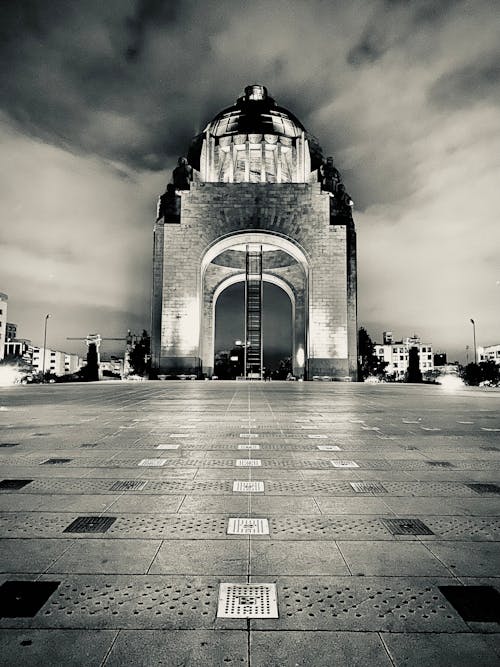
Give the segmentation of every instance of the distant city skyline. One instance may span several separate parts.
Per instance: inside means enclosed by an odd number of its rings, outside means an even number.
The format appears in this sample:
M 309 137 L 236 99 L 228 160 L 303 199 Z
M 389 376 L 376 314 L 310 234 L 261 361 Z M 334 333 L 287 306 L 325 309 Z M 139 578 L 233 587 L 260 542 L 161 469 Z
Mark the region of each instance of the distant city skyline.
M 111 1 L 76 4 L 31 0 L 21 3 L 3 3 L 0 13 L 0 223 L 0 291 L 9 294 L 8 320 L 18 324 L 18 336 L 42 345 L 45 314 L 50 313 L 47 347 L 84 354 L 84 346 L 65 339 L 97 332 L 113 338 L 150 327 L 152 233 L 157 197 L 164 189 L 178 156 L 186 153 L 191 139 L 217 111 L 231 104 L 247 83 L 263 83 L 280 104 L 290 109 L 319 140 L 326 155 L 333 155 L 355 204 L 354 215 L 358 237 L 358 318 L 374 340 L 382 341 L 382 330 L 392 330 L 398 338 L 417 334 L 453 359 L 465 360 L 465 346 L 473 346 L 471 318 L 475 320 L 478 347 L 500 342 L 500 228 L 495 216 L 500 207 L 500 129 L 497 21 L 499 5 L 493 1 L 376 0 L 372 2 L 212 2 Z

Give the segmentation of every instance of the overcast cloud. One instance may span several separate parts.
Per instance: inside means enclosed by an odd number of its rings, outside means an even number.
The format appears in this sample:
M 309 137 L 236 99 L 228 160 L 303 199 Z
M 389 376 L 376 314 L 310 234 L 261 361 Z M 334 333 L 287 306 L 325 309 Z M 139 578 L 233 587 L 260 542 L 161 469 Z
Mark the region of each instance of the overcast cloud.
M 320 141 L 326 155 L 333 154 L 354 201 L 359 247 L 359 319 L 377 339 L 385 328 L 403 336 L 418 332 L 437 347 L 463 357 L 465 344 L 472 344 L 470 317 L 476 318 L 478 343 L 500 342 L 500 228 L 500 148 L 498 8 L 497 1 L 403 0 L 281 2 L 130 0 L 85 0 L 81 2 L 18 0 L 2 3 L 0 21 L 0 216 L 2 236 L 0 290 L 9 293 L 9 320 L 20 324 L 19 334 L 40 343 L 45 312 L 51 312 L 52 346 L 69 349 L 64 337 L 97 331 L 110 336 L 149 326 L 152 227 L 158 193 L 162 191 L 178 156 L 186 152 L 190 140 L 218 110 L 232 103 L 247 83 L 264 83 L 280 104 L 291 109 Z

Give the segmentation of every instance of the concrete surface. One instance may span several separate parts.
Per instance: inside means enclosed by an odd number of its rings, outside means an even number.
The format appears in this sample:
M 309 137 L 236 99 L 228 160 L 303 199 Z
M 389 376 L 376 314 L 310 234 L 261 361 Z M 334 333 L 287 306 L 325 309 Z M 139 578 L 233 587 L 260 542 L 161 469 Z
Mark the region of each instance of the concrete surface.
M 0 388 L 0 480 L 32 480 L 20 489 L 0 489 L 0 584 L 9 581 L 57 581 L 59 586 L 32 617 L 10 616 L 5 595 L 0 634 L 0 665 L 241 665 L 246 667 L 361 665 L 487 666 L 500 664 L 500 623 L 467 619 L 445 597 L 438 586 L 486 585 L 500 591 L 500 473 L 500 390 L 461 389 L 451 394 L 439 386 L 369 385 L 334 383 L 286 383 L 158 382 L 135 384 L 106 383 Z M 218 588 L 221 582 L 277 584 L 279 619 L 217 619 Z M 268 518 L 269 535 L 226 535 L 229 517 Z M 84 516 L 114 518 L 106 532 L 64 532 L 75 519 Z M 393 534 L 382 519 L 420 519 L 431 534 Z M 233 493 L 233 480 L 264 481 L 264 493 Z M 368 482 L 382 485 L 360 493 L 349 482 Z M 142 459 L 165 459 L 161 467 L 139 466 Z M 237 459 L 261 460 L 261 467 L 237 466 Z M 331 461 L 354 461 L 358 467 L 336 469 Z M 317 446 L 336 445 L 340 451 L 320 451 Z M 156 449 L 159 445 L 176 443 L 179 449 Z M 240 449 L 241 444 L 258 444 L 260 449 Z M 68 462 L 44 463 L 54 457 Z

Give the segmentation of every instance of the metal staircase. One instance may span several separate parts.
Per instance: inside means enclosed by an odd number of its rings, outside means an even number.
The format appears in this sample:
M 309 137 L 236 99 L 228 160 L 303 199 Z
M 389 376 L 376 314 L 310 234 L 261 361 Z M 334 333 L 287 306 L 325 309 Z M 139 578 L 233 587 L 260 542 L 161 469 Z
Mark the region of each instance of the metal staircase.
M 246 343 L 245 348 L 245 375 L 247 379 L 262 379 L 263 367 L 262 320 L 263 285 L 262 276 L 262 246 L 248 245 L 246 252 L 245 308 Z

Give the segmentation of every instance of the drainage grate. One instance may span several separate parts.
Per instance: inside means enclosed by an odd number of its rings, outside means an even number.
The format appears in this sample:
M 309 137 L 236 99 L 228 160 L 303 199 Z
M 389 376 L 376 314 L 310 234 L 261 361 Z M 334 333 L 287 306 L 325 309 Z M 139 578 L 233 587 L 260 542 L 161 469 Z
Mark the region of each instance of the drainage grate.
M 358 468 L 359 466 L 356 462 L 347 460 L 331 460 L 331 463 L 333 467 L 338 468 Z
M 496 452 L 500 451 L 500 450 L 498 447 L 492 446 L 482 446 L 479 448 L 485 451 L 492 451 Z
M 241 467 L 257 467 L 261 466 L 261 460 L 259 459 L 237 459 L 236 462 L 236 466 Z
M 58 587 L 61 582 L 55 581 L 20 581 L 10 580 L 3 583 L 0 587 L 0 617 L 8 618 L 25 617 L 34 617 Z
M 79 446 L 82 448 L 94 448 L 98 446 L 98 443 L 84 443 Z
M 17 490 L 22 488 L 33 481 L 33 480 L 8 479 L 7 479 L 0 481 L 0 489 L 9 490 Z
M 190 437 L 190 434 L 182 433 L 174 433 L 169 435 L 169 437 L 174 438 L 186 438 Z
M 260 445 L 256 444 L 239 444 L 238 446 L 238 450 L 258 450 L 260 449 Z
M 259 584 L 243 584 L 221 583 L 219 590 L 219 600 L 217 614 L 217 618 L 278 618 L 276 585 L 263 583 Z
M 438 586 L 439 590 L 465 621 L 478 622 L 500 622 L 500 594 L 496 589 L 491 586 Z
M 317 449 L 321 451 L 341 451 L 341 449 L 339 446 L 333 445 L 317 445 Z
M 450 462 L 446 461 L 426 461 L 425 463 L 428 465 L 435 467 L 446 468 L 453 467 L 453 466 Z
M 62 464 L 70 462 L 73 459 L 65 458 L 50 458 L 40 463 L 40 465 L 51 465 Z
M 479 494 L 500 494 L 500 488 L 498 485 L 491 483 L 468 483 L 464 485 Z
M 245 493 L 260 492 L 264 492 L 264 482 L 260 481 L 249 481 L 237 480 L 233 482 L 233 492 L 241 492 Z
M 376 482 L 350 482 L 350 485 L 356 493 L 387 493 L 387 489 L 380 483 Z
M 428 526 L 418 519 L 381 519 L 382 522 L 392 535 L 433 535 L 434 533 L 428 527 Z
M 108 516 L 104 517 L 94 516 L 79 516 L 63 530 L 66 533 L 103 533 L 107 531 L 116 520 L 116 517 L 112 517 Z
M 161 444 L 157 445 L 156 449 L 163 450 L 175 450 L 179 449 L 180 445 L 178 444 Z
M 269 524 L 268 519 L 254 518 L 248 518 L 244 517 L 242 518 L 229 518 L 228 523 L 227 534 L 261 535 L 269 535 Z
M 20 444 L 18 443 L 0 443 L 0 447 L 5 447 L 5 448 L 18 446 Z
M 311 439 L 326 439 L 327 437 L 327 435 L 323 434 L 308 434 L 308 436 L 307 437 Z
M 239 436 L 241 438 L 257 438 L 259 437 L 258 434 L 248 433 L 240 433 Z
M 161 458 L 155 458 L 151 459 L 142 459 L 138 464 L 139 466 L 148 467 L 160 467 L 164 465 L 167 461 L 167 459 Z
M 110 487 L 109 491 L 125 491 L 142 490 L 146 485 L 148 481 L 142 481 L 126 480 L 124 481 L 117 481 Z

